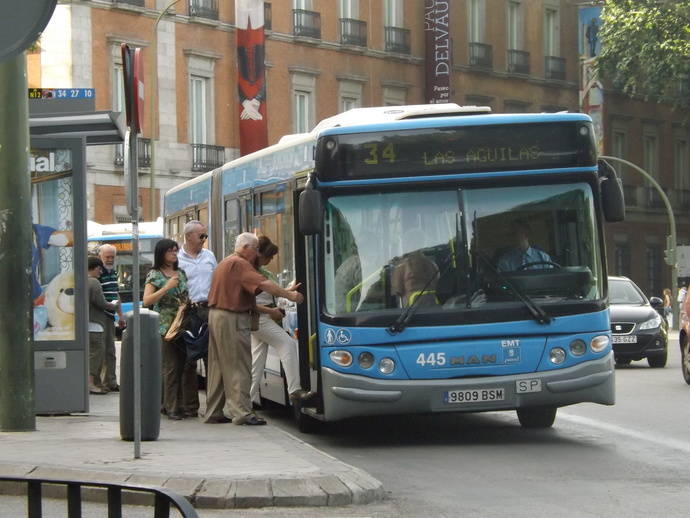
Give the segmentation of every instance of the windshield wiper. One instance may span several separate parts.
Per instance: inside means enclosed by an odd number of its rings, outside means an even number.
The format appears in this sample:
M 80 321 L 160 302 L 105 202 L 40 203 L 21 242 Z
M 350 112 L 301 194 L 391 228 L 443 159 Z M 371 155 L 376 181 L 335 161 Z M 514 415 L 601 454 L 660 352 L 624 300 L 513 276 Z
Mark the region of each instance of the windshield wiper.
M 538 323 L 546 325 L 551 323 L 553 318 L 546 313 L 543 308 L 533 301 L 530 297 L 514 284 L 496 268 L 494 264 L 487 258 L 483 252 L 477 250 L 477 256 L 488 266 L 501 282 L 505 284 L 528 309 L 533 317 Z
M 410 320 L 418 307 L 418 303 L 423 297 L 418 295 L 410 305 L 403 309 L 403 310 L 398 317 L 386 330 L 392 335 L 402 332 L 407 326 Z M 443 275 L 448 272 L 452 263 L 451 258 L 453 251 L 446 258 L 446 264 L 443 272 L 437 272 L 437 275 L 433 275 L 429 278 L 420 293 L 425 293 L 435 279 L 441 279 Z

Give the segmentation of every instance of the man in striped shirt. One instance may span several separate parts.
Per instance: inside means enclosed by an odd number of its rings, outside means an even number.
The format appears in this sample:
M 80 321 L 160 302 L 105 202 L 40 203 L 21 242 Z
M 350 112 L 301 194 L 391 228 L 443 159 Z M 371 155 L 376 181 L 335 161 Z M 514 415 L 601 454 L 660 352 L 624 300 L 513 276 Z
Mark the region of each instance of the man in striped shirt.
M 110 323 L 106 328 L 104 334 L 105 340 L 105 355 L 104 364 L 101 370 L 101 386 L 110 391 L 119 391 L 119 386 L 117 382 L 116 373 L 115 330 L 115 312 L 111 312 L 105 311 L 110 318 Z M 105 299 L 109 302 L 113 303 L 119 301 L 118 277 L 115 268 L 115 263 L 116 251 L 115 247 L 109 244 L 104 244 L 99 247 L 99 256 L 103 263 L 102 273 L 99 278 Z M 118 324 L 122 329 L 125 324 L 124 317 L 118 304 L 117 314 L 119 319 Z M 97 384 L 99 380 L 95 380 Z

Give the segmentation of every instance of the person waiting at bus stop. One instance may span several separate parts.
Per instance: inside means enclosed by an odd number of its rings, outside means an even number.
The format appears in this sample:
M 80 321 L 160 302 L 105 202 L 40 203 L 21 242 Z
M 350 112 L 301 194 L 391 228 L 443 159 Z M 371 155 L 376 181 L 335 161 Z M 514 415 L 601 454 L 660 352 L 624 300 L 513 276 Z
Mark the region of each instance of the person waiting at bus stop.
M 116 375 L 115 324 L 115 314 L 118 318 L 117 324 L 122 330 L 126 324 L 119 304 L 117 311 L 105 311 L 109 318 L 104 334 L 105 346 L 105 354 L 102 368 L 101 379 L 95 380 L 109 391 L 119 391 Z M 118 273 L 115 269 L 115 264 L 117 249 L 112 245 L 106 243 L 99 247 L 98 254 L 103 263 L 102 273 L 99 278 L 105 299 L 109 302 L 114 303 L 120 303 Z
M 159 313 L 159 333 L 161 335 L 162 351 L 163 401 L 163 411 L 171 420 L 179 420 L 189 416 L 185 407 L 185 402 L 193 409 L 192 401 L 196 398 L 196 408 L 198 408 L 198 389 L 195 375 L 193 386 L 183 384 L 183 376 L 186 363 L 186 351 L 177 343 L 165 340 L 165 336 L 175 317 L 179 307 L 187 301 L 188 293 L 186 273 L 179 269 L 177 256 L 178 252 L 178 243 L 170 239 L 161 239 L 156 245 L 154 251 L 154 263 L 146 278 L 143 299 L 143 306 L 152 306 L 153 310 Z
M 292 402 L 299 400 L 304 403 L 314 394 L 301 389 L 299 374 L 297 341 L 286 332 L 281 325 L 284 314 L 277 306 L 275 297 L 266 291 L 262 291 L 256 298 L 256 307 L 260 314 L 258 330 L 251 332 L 252 362 L 252 378 L 250 394 L 253 405 L 260 406 L 260 381 L 263 375 L 269 345 L 273 347 L 278 353 L 285 372 L 289 397 Z M 258 241 L 257 268 L 265 278 L 277 284 L 278 282 L 273 273 L 265 267 L 271 262 L 280 249 L 266 236 L 260 236 Z
M 298 284 L 287 291 L 263 276 L 254 267 L 258 252 L 258 239 L 254 234 L 246 232 L 236 237 L 235 252 L 221 261 L 214 272 L 209 297 L 209 368 L 206 410 L 203 423 L 220 423 L 232 421 L 235 425 L 264 425 L 266 421 L 252 413 L 250 394 L 251 382 L 251 331 L 252 317 L 256 304 L 255 293 L 261 290 L 300 304 L 304 298 L 297 290 Z M 230 419 L 222 415 L 226 397 L 229 402 Z
M 549 254 L 538 248 L 530 244 L 531 227 L 527 221 L 521 219 L 517 219 L 512 222 L 510 227 L 511 235 L 515 241 L 513 247 L 503 253 L 498 260 L 496 268 L 500 271 L 514 271 L 522 269 L 538 269 L 553 268 L 553 263 Z

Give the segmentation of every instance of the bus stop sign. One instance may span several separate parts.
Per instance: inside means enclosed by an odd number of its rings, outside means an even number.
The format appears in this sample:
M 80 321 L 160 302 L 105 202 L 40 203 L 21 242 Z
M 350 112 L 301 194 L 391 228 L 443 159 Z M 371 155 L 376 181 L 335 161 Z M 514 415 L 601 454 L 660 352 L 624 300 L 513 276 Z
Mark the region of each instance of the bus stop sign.
M 4 15 L 0 17 L 0 62 L 18 54 L 26 49 L 37 40 L 49 21 L 57 4 L 57 0 L 3 0 L 2 5 Z

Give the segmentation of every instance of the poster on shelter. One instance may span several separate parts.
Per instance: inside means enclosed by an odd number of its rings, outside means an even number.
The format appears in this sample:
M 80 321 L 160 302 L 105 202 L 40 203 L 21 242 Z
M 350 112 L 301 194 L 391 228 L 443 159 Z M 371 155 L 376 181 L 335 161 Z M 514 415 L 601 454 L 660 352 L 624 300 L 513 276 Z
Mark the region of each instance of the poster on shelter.
M 581 7 L 579 13 L 579 50 L 581 61 L 581 69 L 580 104 L 582 112 L 587 114 L 592 118 L 598 152 L 603 154 L 604 124 L 603 120 L 604 100 L 604 90 L 597 76 L 596 63 L 596 58 L 599 54 L 601 47 L 599 34 L 601 26 L 601 6 L 596 7 Z
M 32 188 L 32 251 L 31 294 L 33 306 L 33 340 L 75 340 L 75 288 L 73 242 L 73 192 L 72 187 L 73 163 L 70 149 L 31 149 L 30 168 Z

